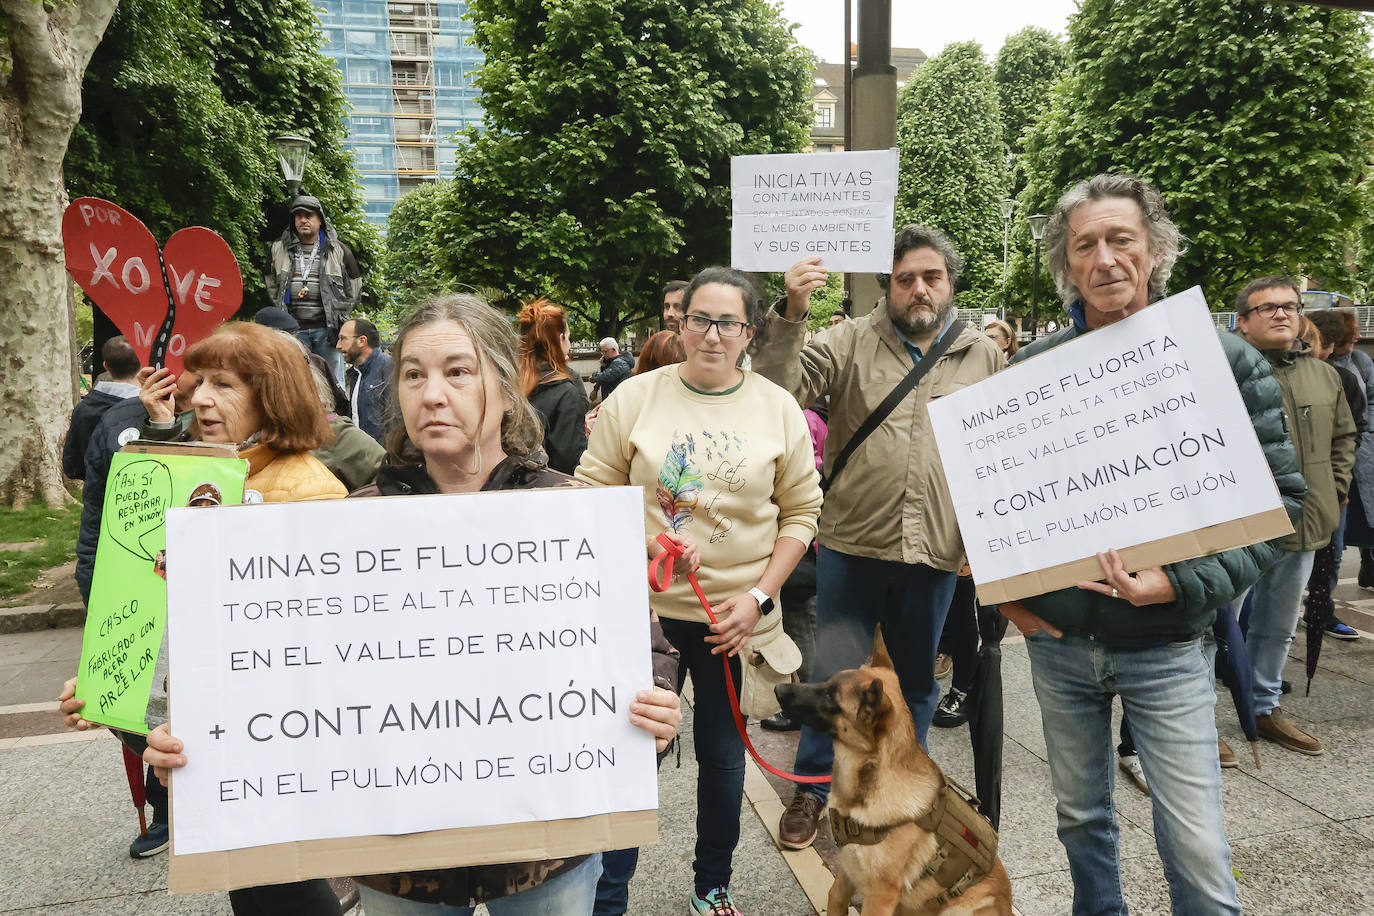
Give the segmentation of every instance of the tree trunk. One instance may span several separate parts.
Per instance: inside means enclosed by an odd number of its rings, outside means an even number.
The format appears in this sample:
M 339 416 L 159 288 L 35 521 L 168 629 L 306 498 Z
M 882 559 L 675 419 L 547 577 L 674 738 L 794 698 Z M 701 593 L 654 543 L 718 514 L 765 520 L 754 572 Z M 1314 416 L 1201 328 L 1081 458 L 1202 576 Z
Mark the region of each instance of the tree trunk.
M 60 230 L 66 198 L 61 169 L 70 135 L 80 116 L 82 76 L 114 10 L 117 0 L 69 0 L 49 5 L 26 0 L 0 0 L 0 167 L 5 180 L 0 186 L 0 313 L 6 318 L 4 335 L 0 335 L 0 500 L 20 509 L 36 496 L 52 507 L 70 501 L 61 473 L 60 450 L 73 397 L 71 366 L 71 317 Z

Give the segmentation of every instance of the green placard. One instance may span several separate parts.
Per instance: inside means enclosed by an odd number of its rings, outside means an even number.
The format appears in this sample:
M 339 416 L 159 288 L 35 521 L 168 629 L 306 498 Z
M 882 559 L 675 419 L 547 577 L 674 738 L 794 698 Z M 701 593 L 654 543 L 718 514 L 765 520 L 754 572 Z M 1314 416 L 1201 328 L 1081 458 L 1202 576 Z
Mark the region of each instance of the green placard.
M 164 643 L 167 594 L 165 576 L 166 552 L 164 516 L 168 507 L 234 505 L 242 503 L 247 461 L 226 456 L 223 448 L 208 449 L 198 445 L 142 446 L 135 444 L 114 455 L 108 477 L 75 695 L 87 702 L 81 714 L 88 720 L 143 735 L 149 731 L 146 714 L 159 671 L 166 671 L 166 659 L 159 660 Z

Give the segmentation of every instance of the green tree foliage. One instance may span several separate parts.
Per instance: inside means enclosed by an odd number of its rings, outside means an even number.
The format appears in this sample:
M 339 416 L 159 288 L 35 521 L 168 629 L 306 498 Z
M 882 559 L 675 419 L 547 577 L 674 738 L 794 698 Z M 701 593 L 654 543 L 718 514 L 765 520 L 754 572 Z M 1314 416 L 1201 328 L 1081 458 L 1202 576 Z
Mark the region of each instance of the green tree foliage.
M 123 0 L 92 60 L 83 83 L 83 112 L 64 163 L 69 195 L 106 197 L 141 217 L 161 243 L 183 225 L 205 225 L 222 234 L 237 256 L 244 281 L 246 312 L 266 304 L 264 283 L 270 242 L 287 226 L 286 197 L 270 138 L 289 130 L 304 134 L 314 144 L 302 189 L 320 198 L 330 219 L 365 269 L 375 256 L 378 234 L 365 222 L 352 159 L 341 147 L 347 106 L 333 63 L 321 53 L 316 15 L 308 0 L 237 0 Z
M 500 288 L 519 298 L 546 293 L 594 324 L 598 335 L 616 335 L 622 327 L 658 311 L 661 283 L 728 258 L 729 156 L 738 154 L 797 151 L 809 135 L 812 55 L 800 47 L 767 0 L 620 0 L 471 0 L 469 10 L 486 63 L 477 78 L 486 114 L 484 130 L 468 132 L 447 191 L 438 233 L 446 268 L 460 283 Z
M 392 323 L 398 315 L 425 298 L 454 291 L 457 285 L 451 274 L 437 266 L 443 254 L 438 248 L 435 224 L 449 191 L 446 181 L 421 185 L 397 201 L 389 215 L 382 266 L 393 311 L 387 314 Z
M 960 283 L 961 306 L 977 306 L 994 299 L 1001 278 L 1003 224 L 998 207 L 1007 187 L 1006 158 L 996 85 L 980 47 L 975 41 L 951 44 L 916 70 L 899 95 L 897 125 L 900 170 L 896 216 L 898 225 L 915 222 L 941 229 L 949 236 L 967 264 Z
M 1030 135 L 1026 150 L 1029 185 L 1021 196 L 1022 213 L 1048 209 L 1069 184 L 1102 171 L 1129 171 L 1158 186 L 1176 222 L 1192 243 L 1173 273 L 1173 290 L 1200 284 L 1213 308 L 1227 307 L 1238 288 L 1255 275 L 1304 271 L 1341 283 L 1351 280 L 1350 252 L 1355 235 L 1368 221 L 1366 195 L 1357 183 L 1365 170 L 1374 122 L 1374 71 L 1369 55 L 1370 35 L 1361 15 L 1345 11 L 1251 0 L 1084 0 L 1069 29 L 1069 67 L 1048 111 Z
M 1025 180 L 1018 165 L 1027 131 L 1047 105 L 1053 88 L 1065 70 L 1066 56 L 1063 42 L 1051 32 L 1030 25 L 1008 37 L 998 54 L 994 69 L 1003 128 L 1003 138 L 1011 157 L 1013 197 L 1024 186 Z

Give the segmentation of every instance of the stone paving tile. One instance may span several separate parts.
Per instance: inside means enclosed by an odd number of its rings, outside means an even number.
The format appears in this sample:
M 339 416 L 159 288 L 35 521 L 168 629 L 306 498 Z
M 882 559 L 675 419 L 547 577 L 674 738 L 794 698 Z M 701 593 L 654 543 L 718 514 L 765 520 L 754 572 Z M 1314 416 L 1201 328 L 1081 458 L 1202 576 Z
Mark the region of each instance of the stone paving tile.
M 1321 669 L 1313 683 L 1313 691 L 1317 691 L 1320 680 L 1328 670 L 1345 676 L 1366 685 L 1374 685 L 1374 639 L 1363 638 L 1352 642 L 1324 638 L 1319 663 Z M 1300 692 L 1305 685 L 1305 634 L 1299 634 L 1294 643 L 1294 651 L 1290 653 L 1290 663 L 1286 670 L 1286 674 Z M 1295 680 L 1288 671 L 1296 671 L 1301 680 Z M 1298 662 L 1296 669 L 1292 663 L 1295 658 Z
M 1005 769 L 999 853 L 1016 887 L 1020 878 L 1053 872 L 1068 867 L 1065 853 L 1056 834 L 1055 800 L 1047 766 L 1038 764 Z M 1123 857 L 1153 854 L 1154 842 L 1150 834 L 1126 819 L 1120 819 L 1120 846 Z M 1119 787 L 1116 794 L 1121 798 L 1125 787 Z
M 692 863 L 696 832 L 696 762 L 691 741 L 691 708 L 684 709 L 681 769 L 676 766 L 676 755 L 670 755 L 661 766 L 659 785 L 660 799 L 659 844 L 642 849 L 635 879 L 631 883 L 628 916 L 654 916 L 688 911 L 687 897 L 692 888 Z M 741 909 L 752 916 L 810 916 L 815 912 L 746 799 L 741 816 L 741 834 L 735 857 L 731 892 Z
M 1374 842 L 1374 817 L 1366 817 L 1343 822 L 1345 826 Z
M 0 705 L 10 705 L 40 701 L 55 700 L 59 694 L 65 681 L 76 673 L 78 662 L 73 659 L 39 661 L 22 665 L 4 667 L 13 669 L 12 676 L 0 681 Z M 0 670 L 0 677 L 4 677 L 4 672 Z
M 24 839 L 0 846 L 0 875 L 13 876 L 0 883 L 0 910 L 79 902 L 155 891 L 166 888 L 166 857 L 133 861 L 126 851 L 138 828 L 116 742 L 109 736 L 82 744 L 14 749 L 0 753 L 0 785 L 18 778 L 26 793 L 18 798 L 7 798 L 3 807 L 5 836 Z M 173 903 L 158 911 L 179 912 Z
M 1242 876 L 1238 883 L 1242 905 L 1249 916 L 1288 916 L 1299 913 L 1317 913 L 1367 916 L 1374 912 L 1374 886 L 1368 878 L 1374 867 L 1374 842 L 1342 825 L 1330 824 L 1321 827 L 1296 830 L 1233 842 L 1233 864 Z
M 54 648 L 53 631 L 39 631 L 31 633 L 20 633 L 0 635 L 0 659 L 4 659 L 4 668 L 28 664 L 42 660 L 44 656 Z
M 1374 815 L 1374 768 L 1370 767 L 1370 748 L 1374 741 L 1374 716 L 1325 722 L 1315 731 L 1326 747 L 1323 756 L 1310 757 L 1293 752 L 1267 741 L 1261 743 L 1262 770 L 1256 771 L 1249 755 L 1237 748 L 1241 770 L 1275 789 L 1334 820 L 1347 820 Z

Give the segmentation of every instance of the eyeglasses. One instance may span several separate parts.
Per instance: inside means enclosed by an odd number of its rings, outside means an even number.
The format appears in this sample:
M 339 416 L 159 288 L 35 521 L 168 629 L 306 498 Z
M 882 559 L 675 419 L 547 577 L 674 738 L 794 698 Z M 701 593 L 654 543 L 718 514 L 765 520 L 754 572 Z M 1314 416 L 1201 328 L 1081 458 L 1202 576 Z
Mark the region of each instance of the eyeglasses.
M 745 328 L 749 326 L 748 322 L 726 319 L 718 320 L 695 314 L 686 314 L 685 323 L 687 329 L 696 333 L 706 334 L 714 325 L 721 337 L 726 338 L 740 337 Z
M 1265 303 L 1246 310 L 1244 316 L 1257 315 L 1266 319 L 1274 317 L 1276 313 L 1281 312 L 1288 316 L 1296 316 L 1301 314 L 1303 307 L 1301 303 Z

